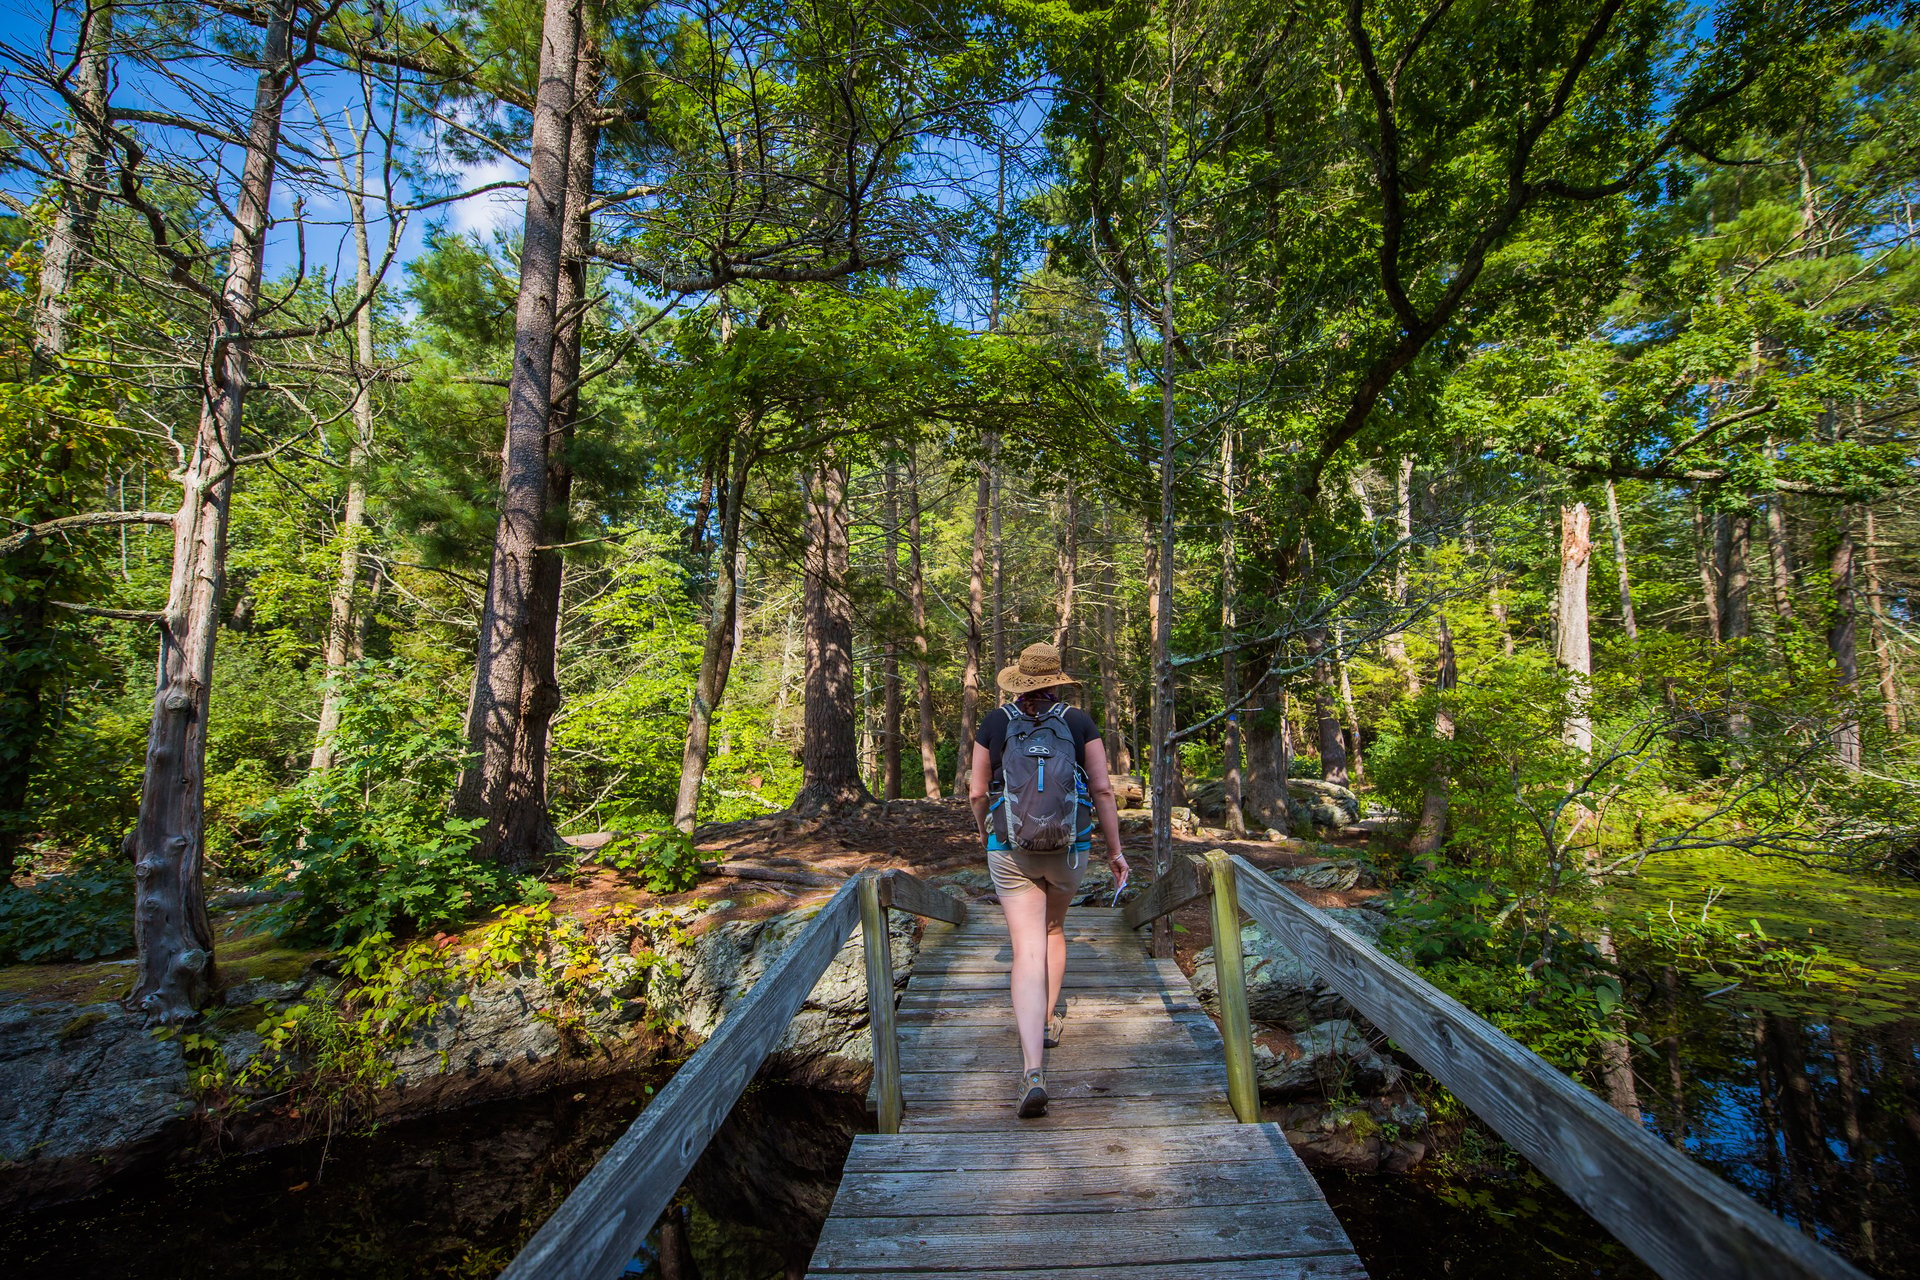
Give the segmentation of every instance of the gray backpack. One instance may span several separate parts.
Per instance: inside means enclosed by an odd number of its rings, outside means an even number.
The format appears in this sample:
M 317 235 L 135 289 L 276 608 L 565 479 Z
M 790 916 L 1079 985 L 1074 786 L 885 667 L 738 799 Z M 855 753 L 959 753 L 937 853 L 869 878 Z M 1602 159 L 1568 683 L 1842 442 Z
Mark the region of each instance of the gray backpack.
M 1074 738 L 1066 723 L 1064 704 L 1058 703 L 1036 717 L 1029 717 L 1013 705 L 1006 708 L 1010 720 L 1001 762 L 1002 795 L 998 810 L 1001 837 L 1009 847 L 1034 852 L 1053 852 L 1069 849 L 1074 841 L 1077 812 L 1077 765 Z

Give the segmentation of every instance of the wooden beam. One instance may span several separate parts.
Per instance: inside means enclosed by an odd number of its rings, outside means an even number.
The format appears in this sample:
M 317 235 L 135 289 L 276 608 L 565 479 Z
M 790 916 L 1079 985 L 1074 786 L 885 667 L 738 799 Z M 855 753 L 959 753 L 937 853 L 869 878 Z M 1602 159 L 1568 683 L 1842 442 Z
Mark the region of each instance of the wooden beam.
M 1654 1270 L 1670 1280 L 1866 1280 L 1861 1272 L 1624 1117 L 1534 1053 L 1525 1048 L 1236 856 L 1239 905 L 1308 963 L 1311 968 Z
M 963 900 L 902 870 L 892 869 L 879 875 L 879 890 L 883 904 L 925 918 L 939 919 L 959 926 L 967 921 L 967 907 Z
M 831 898 L 740 1001 L 728 1011 L 712 1036 L 681 1068 L 506 1269 L 500 1280 L 609 1280 L 622 1274 L 693 1165 L 851 932 L 857 913 L 857 881 L 850 880 Z
M 1175 857 L 1167 872 L 1158 879 L 1141 895 L 1123 909 L 1123 919 L 1128 927 L 1137 929 L 1212 892 L 1212 878 L 1204 860 L 1193 854 L 1183 854 Z
M 1242 1123 L 1256 1124 L 1261 1121 L 1256 1072 L 1252 1051 L 1252 1033 L 1246 985 L 1234 864 L 1223 850 L 1214 850 L 1206 856 L 1212 883 L 1212 925 L 1221 1020 L 1220 1030 L 1224 1043 L 1229 1100 Z
M 887 908 L 883 905 L 880 878 L 870 873 L 860 876 L 860 907 L 870 1027 L 872 1041 L 878 1132 L 885 1134 L 898 1134 L 902 1115 L 901 1074 Z

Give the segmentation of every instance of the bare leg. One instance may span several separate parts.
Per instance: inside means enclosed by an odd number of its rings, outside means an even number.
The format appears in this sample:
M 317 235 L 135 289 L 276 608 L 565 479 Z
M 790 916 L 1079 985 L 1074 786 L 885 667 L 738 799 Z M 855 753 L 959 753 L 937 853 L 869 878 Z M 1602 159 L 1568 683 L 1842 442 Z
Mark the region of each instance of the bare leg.
M 1049 1012 L 1046 1002 L 1049 990 L 1047 916 L 1049 895 L 1036 887 L 1014 893 L 1002 893 L 998 896 L 1008 924 L 1012 953 L 1011 998 L 1022 1050 L 1023 1072 L 1042 1070 L 1044 1058 L 1043 1035 Z
M 1064 917 L 1074 895 L 1050 888 L 1046 890 L 1046 910 L 1047 994 L 1046 1017 L 1050 1018 L 1060 1011 L 1060 1001 L 1066 963 L 1066 939 L 1064 933 Z

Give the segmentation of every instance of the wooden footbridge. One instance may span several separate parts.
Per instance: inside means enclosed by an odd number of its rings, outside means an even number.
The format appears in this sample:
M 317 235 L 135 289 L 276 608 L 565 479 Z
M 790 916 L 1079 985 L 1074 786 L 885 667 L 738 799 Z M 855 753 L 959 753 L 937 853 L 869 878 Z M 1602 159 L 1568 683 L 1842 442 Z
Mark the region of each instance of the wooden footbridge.
M 1240 859 L 1217 851 L 1204 860 L 1185 856 L 1124 911 L 1078 908 L 1069 915 L 1066 1038 L 1048 1057 L 1049 1113 L 1023 1122 L 1012 1111 L 1019 1057 L 1008 1005 L 1006 932 L 997 912 L 970 917 L 963 902 L 900 871 L 860 875 L 840 888 L 503 1273 L 503 1280 L 610 1280 L 625 1270 L 703 1149 L 857 923 L 862 928 L 874 1049 L 876 1133 L 856 1137 L 808 1272 L 810 1278 L 1028 1280 L 1059 1274 L 1134 1280 L 1281 1280 L 1365 1276 L 1344 1232 L 1276 1125 L 1260 1122 L 1238 926 L 1243 911 L 1281 938 L 1327 982 L 1657 1272 L 1674 1280 L 1866 1280 L 1860 1272 L 1622 1117 L 1554 1068 Z M 1140 928 L 1198 898 L 1211 897 L 1222 1013 L 1217 1031 L 1172 961 L 1150 959 Z M 888 909 L 906 910 L 928 921 L 909 987 L 896 996 L 886 923 Z

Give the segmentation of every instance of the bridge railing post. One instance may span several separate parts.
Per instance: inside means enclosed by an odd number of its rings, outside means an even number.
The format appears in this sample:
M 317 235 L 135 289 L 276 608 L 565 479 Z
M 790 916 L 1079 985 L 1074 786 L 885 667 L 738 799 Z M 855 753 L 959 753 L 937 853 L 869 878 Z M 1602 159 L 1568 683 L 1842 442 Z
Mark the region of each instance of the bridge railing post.
M 877 1106 L 878 1131 L 883 1134 L 899 1133 L 903 1107 L 888 911 L 882 899 L 880 877 L 870 872 L 862 875 L 859 896 Z
M 1213 880 L 1211 899 L 1213 941 L 1221 1017 L 1220 1024 L 1225 1048 L 1229 1100 L 1238 1119 L 1245 1124 L 1261 1121 L 1257 1078 L 1252 1051 L 1252 1033 L 1245 974 L 1235 870 L 1228 854 L 1216 849 L 1206 856 Z

